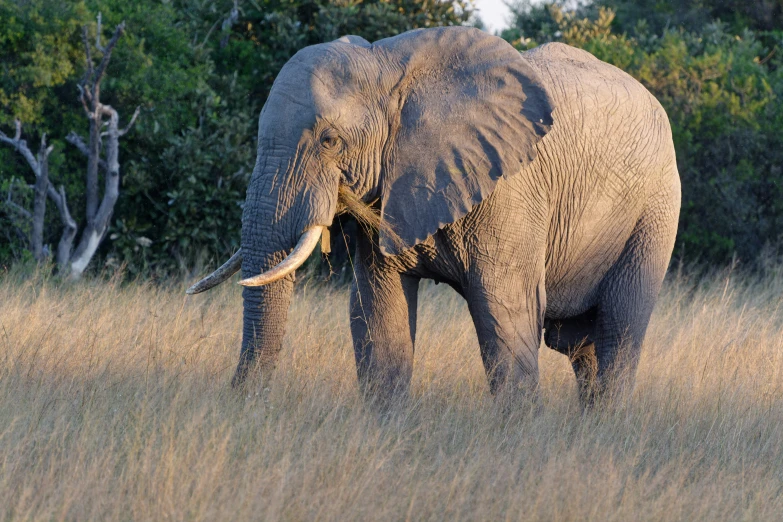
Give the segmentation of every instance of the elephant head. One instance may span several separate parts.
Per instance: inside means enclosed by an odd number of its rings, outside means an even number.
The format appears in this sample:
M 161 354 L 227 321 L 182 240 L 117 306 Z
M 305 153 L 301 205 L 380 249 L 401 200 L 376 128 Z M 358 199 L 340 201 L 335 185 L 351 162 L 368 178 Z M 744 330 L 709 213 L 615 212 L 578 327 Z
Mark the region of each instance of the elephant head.
M 242 352 L 234 383 L 241 382 L 252 361 L 259 360 L 264 367 L 273 366 L 282 345 L 288 307 L 292 295 L 294 271 L 313 250 L 324 227 L 328 227 L 339 210 L 338 194 L 350 194 L 355 201 L 373 202 L 379 214 L 378 246 L 382 255 L 396 255 L 464 216 L 491 193 L 500 178 L 515 175 L 536 156 L 536 145 L 551 126 L 551 102 L 535 71 L 519 52 L 504 41 L 475 29 L 458 27 L 412 31 L 371 44 L 355 35 L 300 50 L 283 68 L 276 79 L 259 119 L 257 159 L 243 212 L 241 250 L 213 274 L 190 288 L 189 293 L 201 292 L 225 280 L 242 266 L 244 310 Z

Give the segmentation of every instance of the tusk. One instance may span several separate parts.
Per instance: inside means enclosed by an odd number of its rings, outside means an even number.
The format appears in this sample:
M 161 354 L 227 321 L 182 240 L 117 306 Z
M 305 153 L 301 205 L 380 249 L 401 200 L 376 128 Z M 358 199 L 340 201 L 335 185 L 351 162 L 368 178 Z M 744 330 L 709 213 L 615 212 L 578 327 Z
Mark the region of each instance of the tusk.
M 240 248 L 229 260 L 211 274 L 193 285 L 185 292 L 190 295 L 199 293 L 210 289 L 220 284 L 237 272 L 241 268 L 242 258 L 242 249 Z
M 293 251 L 280 263 L 271 269 L 256 276 L 239 281 L 239 284 L 248 287 L 256 287 L 266 285 L 281 279 L 292 273 L 305 262 L 318 243 L 325 226 L 316 226 L 303 233 Z

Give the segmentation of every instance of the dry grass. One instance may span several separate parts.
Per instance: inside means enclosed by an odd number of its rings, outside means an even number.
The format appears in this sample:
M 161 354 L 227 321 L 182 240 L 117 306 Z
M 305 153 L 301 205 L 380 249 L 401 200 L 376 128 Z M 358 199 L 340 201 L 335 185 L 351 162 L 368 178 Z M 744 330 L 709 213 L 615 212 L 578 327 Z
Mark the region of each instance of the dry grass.
M 578 409 L 573 375 L 564 357 L 544 348 L 541 353 L 543 412 L 502 414 L 488 393 L 472 326 L 462 300 L 447 287 L 423 286 L 412 403 L 393 418 L 381 423 L 358 399 L 347 321 L 346 291 L 301 284 L 293 305 L 286 347 L 273 383 L 247 396 L 236 395 L 228 385 L 238 354 L 242 299 L 237 285 L 226 285 L 207 295 L 185 298 L 183 290 L 94 282 L 73 286 L 6 276 L 0 285 L 0 518 L 11 520 L 142 520 L 345 519 L 586 520 L 781 520 L 783 508 L 783 274 L 773 274 L 760 281 L 736 280 L 723 274 L 698 283 L 675 277 L 666 287 L 649 332 L 635 392 L 629 404 L 583 414 Z

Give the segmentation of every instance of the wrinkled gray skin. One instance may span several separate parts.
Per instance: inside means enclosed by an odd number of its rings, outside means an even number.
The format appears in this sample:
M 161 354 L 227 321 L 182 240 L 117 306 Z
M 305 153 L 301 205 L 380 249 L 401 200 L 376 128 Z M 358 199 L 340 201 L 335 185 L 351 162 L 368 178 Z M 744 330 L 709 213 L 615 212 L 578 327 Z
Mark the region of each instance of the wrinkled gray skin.
M 330 226 L 338 209 L 338 187 L 342 184 L 380 211 L 383 223 L 392 227 L 403 243 L 384 231 L 359 238 L 351 303 L 351 325 L 360 388 L 386 399 L 407 394 L 412 372 L 418 287 L 421 277 L 447 283 L 467 299 L 492 393 L 538 387 L 538 352 L 542 336 L 551 348 L 570 355 L 584 401 L 589 402 L 596 391 L 632 381 L 645 332 L 673 249 L 680 204 L 680 186 L 668 118 L 659 103 L 632 77 L 580 50 L 555 42 L 521 54 L 500 39 L 469 27 L 417 30 L 371 44 L 354 36 L 300 50 L 279 73 L 260 118 L 257 161 L 247 194 L 242 226 L 243 278 L 259 274 L 282 260 L 305 230 L 318 225 Z M 241 357 L 233 383 L 240 384 L 254 363 L 271 369 L 281 348 L 293 286 L 293 275 L 265 287 L 244 289 L 244 327 Z

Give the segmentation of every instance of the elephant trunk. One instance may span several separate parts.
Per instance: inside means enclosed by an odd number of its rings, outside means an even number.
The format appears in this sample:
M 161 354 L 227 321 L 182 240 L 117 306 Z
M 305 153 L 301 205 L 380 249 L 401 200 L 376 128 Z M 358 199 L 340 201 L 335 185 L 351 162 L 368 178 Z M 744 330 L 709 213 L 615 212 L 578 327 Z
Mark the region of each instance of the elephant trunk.
M 242 239 L 242 280 L 252 278 L 271 269 L 283 261 L 295 241 L 298 220 L 293 219 L 292 212 L 280 213 L 280 188 L 274 186 L 273 177 L 267 170 L 277 171 L 277 165 L 266 165 L 264 159 L 259 158 L 249 186 L 243 214 Z M 258 364 L 262 373 L 266 375 L 273 370 L 282 347 L 289 307 L 293 291 L 294 274 L 290 273 L 285 277 L 265 286 L 243 288 L 243 327 L 240 359 L 232 382 L 234 386 L 240 385 L 254 366 Z
M 239 385 L 243 382 L 251 368 L 257 363 L 265 375 L 269 374 L 276 364 L 278 355 L 281 350 L 293 288 L 293 274 L 263 287 L 244 287 L 243 292 L 243 331 L 240 358 L 232 383 L 233 387 Z M 259 273 L 268 267 L 273 266 L 282 259 L 274 254 L 249 256 L 245 254 L 242 271 L 244 276 Z
M 244 309 L 242 346 L 239 364 L 233 381 L 234 385 L 240 384 L 255 361 L 260 365 L 262 372 L 267 373 L 273 369 L 282 346 L 288 310 L 293 290 L 294 272 L 307 258 L 312 252 L 321 234 L 324 227 L 316 226 L 305 232 L 291 254 L 280 262 L 281 252 L 269 253 L 253 256 L 251 248 L 243 257 L 243 280 L 239 283 L 246 287 L 243 291 Z M 248 279 L 247 274 L 259 274 Z
M 331 191 L 311 187 L 307 191 L 297 184 L 281 183 L 279 173 L 293 168 L 306 169 L 295 157 L 271 153 L 260 157 L 251 180 L 243 213 L 242 241 L 243 326 L 243 333 L 240 359 L 232 384 L 240 385 L 254 365 L 259 365 L 263 375 L 267 376 L 275 366 L 283 341 L 294 284 L 294 270 L 304 262 L 313 250 L 324 226 L 331 224 L 337 197 L 330 197 Z

